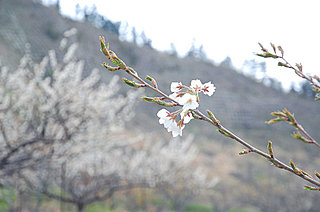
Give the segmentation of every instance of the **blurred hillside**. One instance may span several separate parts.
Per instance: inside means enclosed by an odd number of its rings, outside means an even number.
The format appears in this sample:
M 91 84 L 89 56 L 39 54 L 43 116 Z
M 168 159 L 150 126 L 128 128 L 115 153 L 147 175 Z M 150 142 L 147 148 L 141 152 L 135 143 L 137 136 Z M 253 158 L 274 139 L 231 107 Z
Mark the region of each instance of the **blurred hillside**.
M 106 82 L 113 75 L 103 70 L 100 65 L 105 60 L 99 50 L 98 41 L 98 35 L 107 36 L 107 40 L 112 48 L 125 62 L 136 69 L 141 75 L 149 74 L 155 77 L 163 90 L 169 92 L 170 81 L 180 81 L 188 85 L 192 79 L 199 79 L 203 81 L 211 81 L 217 86 L 217 91 L 213 98 L 202 97 L 201 101 L 201 109 L 211 108 L 219 119 L 228 127 L 243 134 L 263 130 L 265 135 L 274 135 L 275 130 L 283 132 L 289 130 L 284 127 L 268 127 L 264 122 L 270 118 L 270 112 L 286 108 L 295 113 L 299 121 L 317 138 L 317 120 L 313 119 L 318 110 L 316 103 L 309 99 L 303 99 L 291 94 L 285 94 L 277 90 L 269 88 L 236 72 L 226 65 L 216 66 L 210 63 L 201 61 L 192 57 L 188 57 L 181 59 L 166 53 L 156 51 L 148 47 L 139 47 L 129 42 L 120 42 L 116 35 L 97 28 L 86 22 L 77 22 L 61 16 L 54 7 L 48 8 L 29 0 L 1 0 L 0 11 L 0 37 L 1 59 L 4 64 L 10 67 L 15 67 L 19 59 L 24 54 L 26 43 L 30 43 L 34 59 L 39 60 L 46 54 L 49 49 L 58 49 L 59 43 L 65 30 L 75 27 L 79 32 L 76 42 L 80 43 L 76 54 L 79 59 L 85 60 L 88 72 L 94 68 L 100 69 Z M 140 119 L 154 116 L 158 108 L 143 102 L 139 106 L 146 116 Z M 201 133 L 210 137 L 217 134 L 209 129 Z M 147 124 L 151 131 L 158 125 L 154 120 Z M 268 139 L 264 135 L 261 139 Z
M 103 35 L 110 44 L 111 49 L 130 66 L 134 68 L 141 76 L 150 75 L 156 79 L 161 89 L 169 94 L 169 87 L 172 80 L 189 84 L 192 79 L 199 79 L 203 82 L 212 81 L 218 89 L 213 97 L 200 97 L 201 101 L 200 110 L 211 109 L 223 124 L 241 137 L 262 148 L 266 146 L 268 140 L 273 140 L 275 152 L 281 154 L 280 158 L 286 162 L 290 159 L 297 159 L 301 165 L 306 165 L 308 169 L 320 164 L 319 159 L 311 161 L 310 156 L 319 156 L 317 150 L 310 145 L 305 145 L 294 140 L 290 135 L 294 130 L 285 124 L 269 126 L 264 121 L 271 119 L 270 112 L 285 108 L 294 113 L 297 119 L 314 138 L 319 140 L 320 134 L 318 127 L 320 121 L 314 117 L 319 111 L 319 105 L 311 99 L 303 98 L 293 94 L 287 94 L 264 85 L 242 75 L 226 65 L 217 66 L 192 57 L 178 58 L 168 53 L 159 52 L 147 46 L 138 46 L 133 43 L 120 41 L 117 35 L 97 28 L 88 22 L 77 22 L 61 16 L 55 7 L 46 7 L 31 0 L 0 0 L 0 59 L 4 65 L 15 68 L 24 52 L 26 43 L 30 43 L 31 51 L 35 60 L 39 60 L 51 49 L 55 49 L 59 52 L 58 47 L 64 31 L 74 27 L 78 30 L 77 40 L 79 47 L 76 56 L 86 61 L 86 70 L 100 69 L 104 80 L 108 81 L 114 73 L 105 72 L 100 64 L 106 60 L 99 50 L 98 36 Z M 217 173 L 212 173 L 226 179 L 226 183 L 219 187 L 220 192 L 213 202 L 224 199 L 227 208 L 233 204 L 242 205 L 254 205 L 259 208 L 267 208 L 274 203 L 271 199 L 281 196 L 287 204 L 300 204 L 291 199 L 286 198 L 282 190 L 290 191 L 289 186 L 299 196 L 310 197 L 302 189 L 303 182 L 269 166 L 267 162 L 252 155 L 238 160 L 236 153 L 243 149 L 223 137 L 207 124 L 201 122 L 193 121 L 184 130 L 185 134 L 194 134 L 198 140 L 203 153 L 203 160 L 209 168 L 213 166 Z M 131 125 L 137 130 L 142 131 L 146 130 L 159 133 L 165 137 L 170 137 L 163 128 L 159 126 L 156 114 L 160 107 L 146 103 L 141 100 L 137 108 L 136 117 Z M 237 198 L 238 202 L 228 203 L 227 193 L 223 193 L 223 189 L 231 189 L 235 185 L 250 197 L 246 198 L 238 194 L 232 197 Z M 262 190 L 265 201 L 258 202 L 251 196 L 261 195 Z M 309 198 L 312 207 L 319 203 Z M 275 192 L 272 186 L 276 186 L 280 193 Z M 213 145 L 213 140 L 217 142 L 217 146 Z M 147 95 L 151 96 L 153 94 L 146 91 Z M 292 152 L 297 150 L 296 154 L 292 156 Z M 277 202 L 279 207 L 283 203 Z M 254 187 L 249 189 L 248 185 Z

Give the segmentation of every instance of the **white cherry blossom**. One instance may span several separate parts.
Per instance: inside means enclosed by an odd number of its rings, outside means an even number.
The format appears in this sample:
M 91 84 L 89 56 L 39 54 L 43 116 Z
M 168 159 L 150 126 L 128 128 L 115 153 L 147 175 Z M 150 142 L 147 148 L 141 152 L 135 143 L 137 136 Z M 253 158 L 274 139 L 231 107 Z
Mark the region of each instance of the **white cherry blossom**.
M 194 92 L 198 92 L 201 91 L 202 86 L 203 86 L 200 80 L 198 79 L 196 80 L 192 80 L 191 82 L 191 86 L 190 87 L 196 91 Z
M 183 110 L 188 111 L 186 110 L 192 109 L 196 109 L 199 105 L 197 101 L 197 97 L 194 95 L 192 95 L 188 93 L 184 94 L 181 98 L 181 99 L 179 103 L 183 105 Z
M 170 112 L 165 109 L 161 109 L 157 114 L 157 115 L 160 119 L 159 118 L 159 123 L 164 125 L 164 127 L 169 131 L 167 132 L 171 132 L 174 127 L 178 125 L 177 124 L 172 116 L 174 115 L 170 113 Z
M 180 113 L 181 119 L 183 119 L 183 123 L 185 124 L 190 122 L 193 118 L 192 113 L 191 115 L 191 111 L 187 110 L 189 111 L 184 111 Z
M 180 101 L 181 97 L 177 96 L 181 93 L 175 92 L 171 94 L 170 93 L 169 97 L 174 100 L 178 102 L 179 104 L 179 99 Z
M 203 92 L 205 94 L 210 96 L 214 93 L 216 88 L 213 83 L 209 82 L 204 84 L 198 79 L 191 81 L 190 87 L 185 86 L 180 82 L 171 82 L 171 91 L 174 92 L 168 96 L 175 101 L 182 105 L 182 109 L 171 113 L 164 109 L 160 110 L 156 115 L 160 118 L 159 123 L 164 125 L 168 132 L 172 132 L 173 138 L 179 135 L 182 136 L 182 131 L 187 123 L 189 123 L 193 118 L 191 111 L 199 107 L 199 102 L 199 95 L 198 97 L 199 92 Z M 180 113 L 180 120 L 177 124 L 176 118 Z M 185 89 L 185 91 L 182 90 Z
M 172 135 L 173 137 L 177 137 L 178 135 L 181 136 L 182 136 L 182 130 L 183 130 L 185 126 L 180 127 L 178 126 L 177 125 L 175 121 L 174 123 L 176 124 L 171 127 Z
M 213 94 L 215 91 L 216 87 L 210 82 L 206 82 L 208 83 L 203 84 L 201 92 L 202 90 L 203 92 L 203 93 L 209 96 L 213 95 Z
M 172 82 L 171 85 L 171 92 L 178 92 L 182 89 L 184 88 L 184 87 L 181 82 Z
M 173 120 L 170 119 L 172 119 L 171 114 L 170 112 L 165 109 L 161 109 L 157 114 L 158 117 L 160 118 L 159 121 L 160 124 L 164 124 L 165 128 L 167 128 L 172 124 Z

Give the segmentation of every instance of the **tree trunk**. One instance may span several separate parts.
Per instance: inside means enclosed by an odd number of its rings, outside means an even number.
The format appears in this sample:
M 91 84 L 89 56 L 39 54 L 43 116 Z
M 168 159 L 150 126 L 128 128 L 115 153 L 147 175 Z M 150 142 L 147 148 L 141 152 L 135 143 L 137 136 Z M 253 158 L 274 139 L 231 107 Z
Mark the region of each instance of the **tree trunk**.
M 83 203 L 79 203 L 77 204 L 78 212 L 83 212 L 84 206 L 84 204 Z

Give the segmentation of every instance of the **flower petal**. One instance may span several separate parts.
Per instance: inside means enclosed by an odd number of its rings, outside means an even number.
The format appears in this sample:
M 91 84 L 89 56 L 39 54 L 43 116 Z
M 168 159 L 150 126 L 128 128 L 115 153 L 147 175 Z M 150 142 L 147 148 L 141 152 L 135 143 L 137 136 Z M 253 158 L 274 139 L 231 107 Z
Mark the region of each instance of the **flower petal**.
M 189 123 L 193 118 L 192 113 L 191 115 L 191 111 L 187 110 L 189 111 L 184 111 L 179 115 L 181 115 L 181 119 L 183 119 L 184 124 Z
M 172 82 L 171 85 L 171 92 L 179 92 L 183 87 L 182 83 L 181 82 L 177 83 L 179 82 Z
M 165 109 L 160 109 L 162 110 L 158 111 L 157 115 L 159 118 L 163 118 L 168 116 L 168 114 L 171 114 Z
M 194 89 L 196 92 L 201 90 L 202 84 L 200 80 L 198 79 L 196 80 L 192 80 L 191 82 L 191 86 L 190 87 Z
M 209 83 L 206 83 L 202 86 L 201 91 L 203 91 L 203 93 L 210 96 L 213 95 L 214 91 L 215 93 L 216 87 L 211 82 L 207 82 Z

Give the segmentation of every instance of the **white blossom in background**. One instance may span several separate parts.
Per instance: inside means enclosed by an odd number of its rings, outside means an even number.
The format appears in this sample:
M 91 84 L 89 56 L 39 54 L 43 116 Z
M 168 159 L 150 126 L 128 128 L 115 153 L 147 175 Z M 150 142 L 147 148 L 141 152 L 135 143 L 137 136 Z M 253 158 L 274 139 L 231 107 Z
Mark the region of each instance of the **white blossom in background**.
M 99 200 L 109 199 L 115 192 L 137 187 L 158 187 L 174 189 L 178 186 L 186 191 L 193 193 L 197 193 L 212 186 L 212 182 L 207 176 L 203 170 L 194 166 L 198 153 L 198 149 L 192 145 L 193 138 L 189 137 L 184 140 L 175 139 L 168 142 L 164 142 L 160 140 L 150 140 L 151 135 L 146 134 L 142 136 L 135 137 L 129 134 L 120 133 L 115 136 L 109 136 L 105 142 L 90 142 L 84 145 L 82 144 L 76 147 L 71 147 L 71 151 L 56 160 L 51 160 L 44 166 L 36 171 L 24 170 L 23 175 L 31 188 L 49 196 L 59 200 L 61 196 L 54 195 L 55 188 L 59 188 L 63 190 L 63 198 L 74 202 L 80 205 L 87 205 Z
M 59 152 L 59 145 L 63 143 L 72 146 L 77 142 L 104 141 L 109 134 L 121 129 L 126 121 L 131 119 L 134 115 L 132 109 L 136 99 L 140 92 L 129 92 L 124 96 L 115 95 L 119 87 L 117 83 L 119 76 L 113 77 L 109 84 L 100 83 L 100 76 L 97 70 L 93 70 L 87 77 L 83 78 L 84 62 L 75 60 L 73 55 L 76 50 L 77 45 L 71 45 L 66 51 L 63 63 L 58 64 L 55 52 L 51 50 L 45 58 L 38 64 L 33 62 L 29 53 L 22 58 L 16 71 L 8 71 L 6 67 L 1 67 L 0 81 L 0 176 L 7 171 L 12 171 L 38 163 L 44 156 L 48 157 Z
M 76 35 L 76 34 L 78 30 L 76 28 L 72 28 L 68 30 L 63 33 L 63 36 L 66 38 L 70 37 L 74 35 Z
M 164 125 L 168 132 L 172 132 L 173 137 L 179 136 L 177 135 L 182 136 L 182 131 L 187 123 L 189 123 L 193 117 L 191 110 L 197 109 L 199 106 L 199 93 L 202 92 L 206 95 L 211 96 L 214 94 L 216 88 L 210 81 L 204 84 L 198 79 L 196 80 L 192 80 L 190 87 L 184 85 L 180 82 L 172 82 L 170 88 L 173 93 L 169 95 L 171 99 L 182 105 L 182 109 L 176 111 L 172 113 L 162 108 L 156 115 L 160 118 L 159 123 Z M 176 119 L 180 113 L 180 121 L 177 122 Z
M 133 132 L 124 129 L 125 122 L 133 118 L 134 104 L 141 91 L 129 92 L 123 97 L 116 93 L 119 88 L 117 82 L 120 77 L 114 76 L 108 84 L 100 83 L 100 77 L 97 70 L 93 70 L 87 77 L 83 78 L 83 73 L 84 62 L 75 60 L 73 54 L 76 50 L 76 45 L 71 45 L 67 50 L 62 64 L 58 62 L 54 51 L 49 51 L 48 55 L 38 64 L 33 62 L 30 55 L 23 56 L 18 70 L 9 73 L 7 68 L 2 67 L 0 74 L 0 172 L 1 178 L 0 183 L 9 182 L 14 184 L 21 183 L 34 192 L 39 192 L 57 200 L 70 202 L 76 204 L 80 208 L 93 202 L 108 198 L 119 190 L 128 189 L 138 186 L 146 187 L 165 186 L 172 188 L 178 183 L 193 191 L 207 186 L 207 180 L 203 180 L 206 175 L 201 171 L 194 171 L 193 164 L 197 156 L 197 150 L 192 144 L 192 138 L 188 138 L 184 141 L 174 140 L 167 142 L 155 139 L 154 136 L 144 132 L 142 136 L 136 136 Z M 182 134 L 184 126 L 180 126 L 171 116 L 177 117 L 180 113 L 171 113 L 162 109 L 158 114 L 160 121 L 174 137 Z M 183 119 L 186 124 L 191 120 L 189 111 L 184 111 Z M 56 194 L 56 189 L 61 189 L 64 194 Z M 16 173 L 16 178 L 12 178 L 12 173 Z

